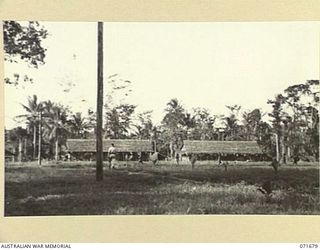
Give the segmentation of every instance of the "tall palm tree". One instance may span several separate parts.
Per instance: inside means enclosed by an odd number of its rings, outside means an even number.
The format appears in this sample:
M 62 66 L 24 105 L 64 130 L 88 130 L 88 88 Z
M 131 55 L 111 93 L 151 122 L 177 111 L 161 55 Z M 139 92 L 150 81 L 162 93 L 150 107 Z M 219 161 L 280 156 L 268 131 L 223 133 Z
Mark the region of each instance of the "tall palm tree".
M 42 107 L 42 103 L 37 101 L 39 100 L 38 99 L 36 95 L 33 95 L 31 98 L 29 95 L 27 105 L 25 105 L 21 104 L 23 108 L 27 111 L 27 114 L 17 116 L 17 118 L 23 118 L 27 119 L 27 125 L 32 129 L 33 133 L 33 159 L 37 158 L 36 157 L 36 149 L 37 129 L 37 125 L 39 121 L 38 116 L 39 118 L 39 112 L 41 111 Z
M 70 117 L 72 118 L 68 121 L 70 129 L 70 132 L 75 135 L 76 138 L 85 138 L 85 136 L 88 131 L 91 127 L 89 123 L 86 119 L 87 118 L 83 117 L 81 112 L 77 112 Z
M 49 140 L 54 141 L 55 150 L 55 160 L 57 161 L 59 158 L 59 142 L 62 138 L 67 132 L 67 116 L 65 108 L 63 106 L 55 104 L 50 102 L 49 104 L 50 105 L 45 108 L 45 124 L 46 128 L 45 133 Z
M 140 113 L 137 118 L 138 122 L 134 124 L 133 125 L 133 126 L 136 130 L 134 134 L 137 138 L 142 139 L 150 139 L 152 132 L 154 126 L 153 125 L 151 118 L 152 111 L 145 111 L 147 112 Z
M 171 159 L 174 156 L 175 152 L 180 150 L 183 145 L 183 138 L 185 122 L 186 117 L 185 110 L 182 105 L 178 100 L 179 99 L 174 98 L 169 101 L 165 110 L 166 113 L 162 121 L 162 123 L 165 129 L 165 133 L 168 141 L 169 143 L 169 149 Z
M 227 139 L 230 140 L 237 140 L 242 139 L 240 134 L 239 133 L 240 125 L 239 127 L 238 120 L 238 115 L 241 108 L 241 106 L 237 105 L 230 106 L 226 105 L 230 112 L 230 115 L 227 117 L 222 118 L 224 119 L 227 132 Z
M 172 99 L 167 103 L 167 105 L 166 110 L 165 108 L 166 113 L 162 121 L 162 123 L 169 127 L 173 128 L 177 128 L 179 125 L 183 125 L 185 117 L 185 111 L 183 107 L 180 103 L 176 98 Z

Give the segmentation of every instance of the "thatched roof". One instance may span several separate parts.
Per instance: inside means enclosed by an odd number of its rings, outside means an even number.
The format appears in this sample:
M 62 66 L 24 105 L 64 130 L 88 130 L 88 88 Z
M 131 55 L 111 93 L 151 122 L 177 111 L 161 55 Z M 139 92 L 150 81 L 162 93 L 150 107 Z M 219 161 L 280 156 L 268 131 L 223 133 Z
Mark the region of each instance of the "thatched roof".
M 198 140 L 198 141 L 185 140 L 184 143 L 184 147 L 185 148 L 181 149 L 187 153 L 213 153 L 234 154 L 262 154 L 262 150 L 261 149 L 256 141 L 202 141 Z
M 152 145 L 150 141 L 148 140 L 133 140 L 129 139 L 127 140 L 115 139 L 112 139 L 108 140 L 103 140 L 103 152 L 107 152 L 112 143 L 114 144 L 117 151 L 118 152 L 152 152 Z M 94 139 L 68 139 L 67 142 L 67 147 L 70 152 L 96 152 L 96 140 Z

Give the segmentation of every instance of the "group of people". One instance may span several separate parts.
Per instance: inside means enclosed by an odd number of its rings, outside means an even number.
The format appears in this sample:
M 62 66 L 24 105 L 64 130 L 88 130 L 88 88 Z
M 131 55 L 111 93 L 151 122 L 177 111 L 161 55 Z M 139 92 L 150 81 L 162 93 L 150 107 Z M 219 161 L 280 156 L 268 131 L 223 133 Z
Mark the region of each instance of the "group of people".
M 108 156 L 109 168 L 114 169 L 116 166 L 116 158 L 117 150 L 113 142 L 111 145 L 108 150 Z M 154 152 L 154 153 L 150 155 L 150 160 L 155 166 L 157 162 L 158 162 L 160 153 L 158 152 Z M 197 155 L 195 154 L 188 154 L 189 159 L 193 168 L 194 168 L 195 164 L 198 159 Z M 228 169 L 227 168 L 229 164 L 227 161 L 222 161 L 221 156 L 222 155 L 219 155 L 218 160 L 218 165 L 224 167 L 226 171 Z M 176 152 L 175 157 L 176 164 L 179 165 L 179 164 L 181 160 L 181 153 L 177 152 Z M 278 169 L 279 163 L 274 159 L 273 159 L 271 164 L 275 169 L 276 170 Z M 128 153 L 125 157 L 125 161 L 131 160 L 134 158 L 132 153 Z M 298 155 L 294 155 L 293 160 L 294 164 L 297 165 L 300 158 Z M 71 153 L 69 153 L 65 155 L 65 159 L 63 160 L 70 161 L 71 157 Z M 139 163 L 143 163 L 142 156 L 141 152 L 138 156 Z
M 117 151 L 115 146 L 114 143 L 111 143 L 111 145 L 108 150 L 108 155 L 109 167 L 112 169 L 116 167 L 115 165 L 116 163 L 116 155 Z M 126 160 L 132 160 L 133 158 L 133 157 L 132 153 L 130 153 L 126 155 Z M 140 154 L 138 154 L 139 163 L 143 163 L 142 156 L 141 152 Z
M 108 156 L 109 166 L 111 169 L 115 168 L 116 154 L 117 151 L 115 147 L 114 143 L 112 143 L 108 150 Z M 150 157 L 150 160 L 155 166 L 159 159 L 159 154 L 158 152 L 154 152 Z M 197 160 L 197 155 L 195 154 L 190 154 L 189 157 L 191 163 L 193 169 Z M 227 167 L 228 163 L 227 162 L 223 162 L 219 156 L 218 162 L 219 166 L 223 166 L 227 171 Z M 180 155 L 177 151 L 175 158 L 177 165 L 179 165 L 181 154 Z M 130 155 L 126 155 L 126 160 L 131 160 L 132 158 L 132 154 L 128 154 Z M 139 158 L 139 163 L 142 163 L 142 156 L 140 153 Z
M 115 146 L 114 143 L 111 143 L 111 145 L 108 149 L 108 157 L 109 167 L 112 169 L 116 167 L 115 165 L 116 163 L 116 155 L 117 151 Z M 158 152 L 154 152 L 150 157 L 150 160 L 155 166 L 158 161 L 159 159 L 159 154 Z M 178 166 L 179 164 L 181 155 L 177 153 L 175 159 Z M 127 154 L 125 159 L 127 160 L 131 160 L 133 157 L 134 156 L 130 153 L 128 154 Z M 142 156 L 141 152 L 138 156 L 139 163 L 143 163 Z M 193 157 L 192 158 L 193 166 L 194 164 L 196 159 L 197 158 Z

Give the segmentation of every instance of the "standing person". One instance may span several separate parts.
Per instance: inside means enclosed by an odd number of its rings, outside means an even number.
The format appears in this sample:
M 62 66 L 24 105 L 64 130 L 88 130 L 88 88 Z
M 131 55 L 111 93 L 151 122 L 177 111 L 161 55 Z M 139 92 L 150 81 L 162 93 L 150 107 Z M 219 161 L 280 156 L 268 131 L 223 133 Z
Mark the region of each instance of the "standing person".
M 293 158 L 294 165 L 297 165 L 299 160 L 300 160 L 300 158 L 298 154 L 295 154 Z
M 222 164 L 221 155 L 219 152 L 218 157 L 218 165 L 220 166 Z
M 190 163 L 191 161 L 192 169 L 193 169 L 197 160 L 197 155 L 192 153 L 193 154 L 189 155 Z
M 67 161 L 70 161 L 71 160 L 71 156 L 70 152 L 67 152 L 66 158 L 67 156 Z
M 142 152 L 139 152 L 138 155 L 138 162 L 142 164 L 143 163 L 143 159 Z
M 109 167 L 109 168 L 113 169 L 111 168 L 115 168 L 115 164 L 114 166 L 116 155 L 116 149 L 113 143 L 111 143 L 111 145 L 108 150 Z
M 131 161 L 133 157 L 132 153 L 130 152 L 126 153 L 125 154 L 126 165 L 125 163 L 126 167 L 128 167 L 128 161 Z
M 179 165 L 180 157 L 180 155 L 177 151 L 176 154 L 176 158 L 175 156 L 177 165 Z
M 150 157 L 150 159 L 154 166 L 155 166 L 158 160 L 158 157 L 159 153 L 158 152 L 154 152 Z

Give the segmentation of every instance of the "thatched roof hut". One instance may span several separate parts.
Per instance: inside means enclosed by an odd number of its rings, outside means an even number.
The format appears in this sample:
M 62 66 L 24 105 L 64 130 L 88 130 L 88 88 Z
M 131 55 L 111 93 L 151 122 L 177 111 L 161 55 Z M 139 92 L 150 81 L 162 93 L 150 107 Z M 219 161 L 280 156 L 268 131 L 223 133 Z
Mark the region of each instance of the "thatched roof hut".
M 151 141 L 147 140 L 142 140 L 122 139 L 109 139 L 107 140 L 103 140 L 103 152 L 107 152 L 112 143 L 114 144 L 117 151 L 118 152 L 152 152 L 152 145 Z M 96 152 L 96 140 L 94 139 L 68 139 L 67 142 L 67 147 L 68 151 L 72 152 L 77 153 Z
M 184 152 L 190 154 L 190 153 L 199 154 L 253 154 L 251 155 L 258 154 L 264 154 L 256 141 L 211 141 L 189 140 L 184 140 L 184 146 L 182 150 Z

